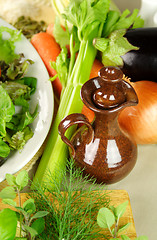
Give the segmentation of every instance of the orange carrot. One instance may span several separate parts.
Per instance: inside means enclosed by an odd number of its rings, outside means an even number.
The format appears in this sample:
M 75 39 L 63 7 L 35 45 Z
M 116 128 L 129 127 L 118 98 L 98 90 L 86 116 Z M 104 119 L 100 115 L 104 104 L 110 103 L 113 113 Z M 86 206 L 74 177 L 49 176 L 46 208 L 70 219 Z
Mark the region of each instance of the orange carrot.
M 39 54 L 43 61 L 48 71 L 50 76 L 53 77 L 55 74 L 56 76 L 56 72 L 50 65 L 50 61 L 55 61 L 61 50 L 59 44 L 56 43 L 55 38 L 51 35 L 45 32 L 41 32 L 36 34 L 31 38 L 31 42 Z M 55 94 L 59 97 L 62 89 L 62 86 L 58 78 L 52 82 Z

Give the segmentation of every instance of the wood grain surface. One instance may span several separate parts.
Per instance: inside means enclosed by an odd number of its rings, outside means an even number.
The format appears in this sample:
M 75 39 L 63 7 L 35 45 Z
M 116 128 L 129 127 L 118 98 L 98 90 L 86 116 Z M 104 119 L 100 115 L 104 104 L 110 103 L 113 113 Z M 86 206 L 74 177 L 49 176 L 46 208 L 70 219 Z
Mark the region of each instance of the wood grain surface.
M 121 226 L 128 223 L 131 223 L 129 227 L 123 232 L 121 233 L 127 235 L 132 240 L 134 240 L 137 236 L 136 237 L 136 232 L 132 212 L 129 195 L 128 195 L 127 191 L 123 190 L 106 190 L 110 198 L 110 205 L 115 207 L 122 203 L 126 201 L 128 201 L 128 205 L 124 214 L 121 218 L 119 224 L 119 226 Z M 22 193 L 21 195 L 21 199 L 22 205 L 26 198 L 27 194 L 26 193 Z M 0 201 L 0 210 L 1 210 L 8 207 L 9 206 L 7 205 L 2 203 L 1 199 Z M 18 199 L 16 198 L 17 203 L 18 203 Z M 9 208 L 13 209 L 14 208 L 10 207 Z

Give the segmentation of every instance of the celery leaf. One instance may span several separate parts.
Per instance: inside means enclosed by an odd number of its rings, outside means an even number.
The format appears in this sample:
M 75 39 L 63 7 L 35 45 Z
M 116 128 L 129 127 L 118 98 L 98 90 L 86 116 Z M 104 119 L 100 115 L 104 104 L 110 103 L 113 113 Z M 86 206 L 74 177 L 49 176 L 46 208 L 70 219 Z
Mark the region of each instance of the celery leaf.
M 120 14 L 118 11 L 109 11 L 106 21 L 104 25 L 103 32 L 102 36 L 105 37 L 109 36 L 110 33 L 116 30 L 124 29 L 128 30 L 126 29 L 132 28 L 143 27 L 144 23 L 144 20 L 139 16 L 138 15 L 139 11 L 138 9 L 134 9 L 133 13 L 131 15 L 130 12 L 127 8 L 126 11 L 125 9 L 121 15 Z
M 86 28 L 90 28 L 92 32 L 92 25 L 96 23 L 97 21 L 97 24 L 102 23 L 100 22 L 104 23 L 106 19 L 106 16 L 109 10 L 109 6 L 110 2 L 109 0 L 102 0 L 98 1 L 86 0 L 78 0 L 71 2 L 65 10 L 65 14 L 64 12 L 63 17 L 73 25 L 77 27 L 80 33 L 80 37 L 86 29 Z
M 64 46 L 61 51 L 56 60 L 56 62 L 51 62 L 51 67 L 55 69 L 57 73 L 57 75 L 59 78 L 62 84 L 63 89 L 65 85 L 66 85 L 68 76 L 69 62 L 68 56 L 67 54 L 67 50 Z
M 126 38 L 124 36 L 126 32 L 127 31 L 123 29 L 121 30 L 117 30 L 111 33 L 109 37 L 107 38 L 108 40 L 108 45 L 104 50 L 102 53 L 102 62 L 104 65 L 105 66 L 110 66 L 108 65 L 115 66 L 121 66 L 123 65 L 123 61 L 121 57 L 122 56 L 126 53 L 131 50 L 138 50 L 138 47 L 136 47 L 130 44 Z M 100 38 L 97 43 L 97 39 L 95 39 L 95 47 L 101 51 L 105 40 L 104 38 Z
M 69 41 L 70 37 L 68 31 L 63 29 L 60 24 L 59 18 L 57 17 L 56 16 L 53 32 L 53 34 L 57 43 L 62 47 L 66 47 L 64 46 L 69 45 L 70 39 Z
M 138 21 L 139 21 L 141 25 L 140 27 L 142 27 L 144 23 L 144 21 L 139 17 L 138 16 L 139 11 L 138 9 L 134 9 L 132 14 L 130 15 L 129 16 L 130 12 L 127 8 L 121 15 L 119 21 L 115 24 L 114 29 L 115 30 L 123 29 L 127 29 L 133 26 L 133 25 L 136 21 L 136 25 Z

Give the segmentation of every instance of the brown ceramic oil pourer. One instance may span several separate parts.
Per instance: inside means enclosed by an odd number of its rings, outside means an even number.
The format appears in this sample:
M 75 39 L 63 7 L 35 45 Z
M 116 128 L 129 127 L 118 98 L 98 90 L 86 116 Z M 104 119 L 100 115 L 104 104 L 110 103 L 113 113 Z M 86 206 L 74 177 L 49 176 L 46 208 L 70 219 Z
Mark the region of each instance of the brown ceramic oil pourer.
M 89 80 L 81 87 L 81 97 L 84 104 L 95 113 L 95 119 L 91 125 L 88 119 L 82 114 L 72 114 L 64 118 L 59 125 L 59 132 L 63 141 L 70 147 L 72 156 L 80 167 L 84 169 L 85 173 L 96 178 L 97 182 L 109 184 L 114 183 L 124 178 L 133 168 L 136 162 L 137 156 L 137 145 L 121 131 L 118 122 L 118 115 L 123 108 L 134 105 L 138 103 L 137 95 L 131 85 L 122 79 L 123 75 L 122 71 L 116 67 L 104 67 L 98 72 L 98 77 Z M 70 141 L 65 135 L 66 130 L 71 126 L 80 123 L 84 124 L 74 133 Z

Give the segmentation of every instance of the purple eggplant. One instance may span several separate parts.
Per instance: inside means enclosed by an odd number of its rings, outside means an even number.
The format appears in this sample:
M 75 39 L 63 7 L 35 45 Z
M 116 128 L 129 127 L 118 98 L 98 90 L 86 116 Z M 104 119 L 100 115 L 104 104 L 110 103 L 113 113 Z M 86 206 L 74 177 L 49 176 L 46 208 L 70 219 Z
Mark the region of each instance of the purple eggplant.
M 124 66 L 122 68 L 123 73 L 133 81 L 146 80 L 154 81 L 157 82 L 157 28 L 155 27 L 153 28 L 141 28 L 130 30 L 128 30 L 125 36 L 128 40 L 129 42 L 135 46 L 139 47 L 139 50 L 133 50 L 127 53 L 123 56 L 122 57 L 124 62 Z

